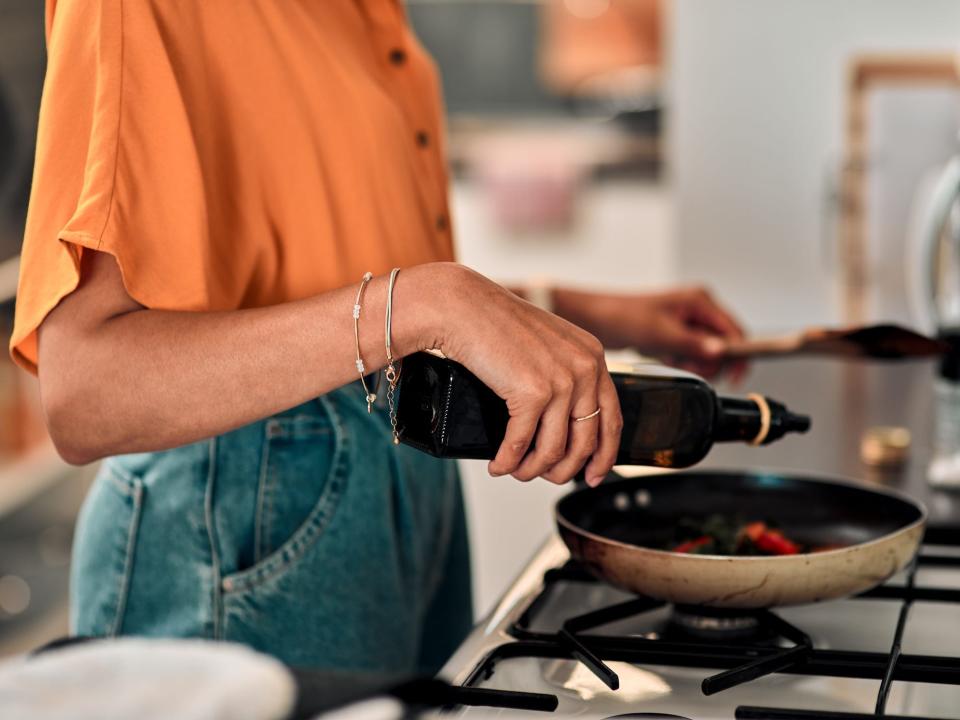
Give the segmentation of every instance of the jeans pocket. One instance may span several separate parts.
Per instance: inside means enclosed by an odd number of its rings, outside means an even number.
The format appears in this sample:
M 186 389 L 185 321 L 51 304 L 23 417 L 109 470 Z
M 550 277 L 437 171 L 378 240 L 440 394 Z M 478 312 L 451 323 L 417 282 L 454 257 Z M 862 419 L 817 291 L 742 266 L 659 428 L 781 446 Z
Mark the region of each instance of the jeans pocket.
M 126 602 L 128 596 L 144 499 L 144 485 L 140 478 L 130 474 L 109 459 L 103 462 L 78 518 L 71 571 L 71 628 L 76 635 L 114 636 L 122 632 Z
M 225 592 L 248 589 L 283 573 L 298 560 L 321 535 L 333 516 L 343 492 L 347 473 L 343 431 L 331 402 L 320 398 L 320 407 L 325 411 L 276 416 L 265 421 L 252 540 L 252 565 L 223 577 L 222 587 Z

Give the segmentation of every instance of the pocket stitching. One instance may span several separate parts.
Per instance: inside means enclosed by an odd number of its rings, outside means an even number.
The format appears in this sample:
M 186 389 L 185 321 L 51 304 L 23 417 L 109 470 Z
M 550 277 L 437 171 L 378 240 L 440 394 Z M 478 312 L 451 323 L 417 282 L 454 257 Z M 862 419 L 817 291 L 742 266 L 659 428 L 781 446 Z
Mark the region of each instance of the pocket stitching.
M 296 529 L 292 535 L 258 564 L 252 567 L 224 576 L 222 583 L 223 593 L 229 594 L 254 588 L 280 575 L 296 563 L 320 536 L 330 521 L 342 495 L 347 475 L 348 454 L 347 449 L 347 437 L 340 418 L 329 399 L 322 397 L 317 400 L 324 406 L 330 418 L 334 437 L 334 445 L 328 478 L 320 497 L 304 522 Z M 328 432 L 332 429 L 328 427 L 324 430 Z
M 317 423 L 315 416 L 307 414 L 301 414 L 290 417 L 271 418 L 267 421 L 266 430 L 268 438 L 301 436 L 309 437 L 331 433 L 332 429 L 329 423 Z
M 313 415 L 300 414 L 289 418 L 270 418 L 264 429 L 264 437 L 260 452 L 260 470 L 257 488 L 257 507 L 253 535 L 253 565 L 255 566 L 282 548 L 293 539 L 299 529 L 313 517 L 314 509 L 324 501 L 330 481 L 336 452 L 330 462 L 330 469 L 327 473 L 327 481 L 306 517 L 290 536 L 275 548 L 270 549 L 270 539 L 273 534 L 274 505 L 277 487 L 270 472 L 270 455 L 274 444 L 270 441 L 279 438 L 302 441 L 327 435 L 331 433 L 330 420 L 318 424 Z M 307 429 L 302 428 L 303 424 L 308 424 Z
M 107 477 L 115 489 L 132 502 L 131 515 L 127 530 L 127 542 L 124 550 L 123 569 L 119 577 L 117 599 L 113 620 L 107 632 L 109 637 L 116 637 L 122 629 L 132 572 L 142 509 L 143 483 L 141 479 L 108 462 L 106 463 Z
M 109 459 L 103 462 L 106 467 L 108 478 L 115 489 L 125 496 L 132 497 L 136 494 L 136 488 L 142 486 L 142 481 L 138 478 Z
M 257 513 L 255 521 L 254 534 L 254 564 L 259 563 L 263 558 L 263 538 L 264 530 L 262 526 L 262 517 L 260 510 L 263 506 L 267 480 L 267 472 L 271 434 L 271 427 L 269 423 L 265 430 L 261 450 L 262 459 L 258 481 L 258 496 L 256 502 Z

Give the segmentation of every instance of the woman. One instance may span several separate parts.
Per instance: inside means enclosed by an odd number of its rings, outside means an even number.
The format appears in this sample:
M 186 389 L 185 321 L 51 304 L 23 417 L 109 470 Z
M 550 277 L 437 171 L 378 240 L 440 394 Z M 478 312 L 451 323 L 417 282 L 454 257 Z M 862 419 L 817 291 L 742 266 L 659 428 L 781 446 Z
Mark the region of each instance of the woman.
M 462 362 L 508 401 L 512 420 L 490 473 L 565 482 L 582 468 L 596 485 L 613 465 L 622 420 L 598 339 L 711 362 L 739 329 L 731 319 L 701 292 L 621 298 L 557 290 L 554 299 L 561 319 L 453 262 L 439 95 L 433 66 L 413 39 L 397 0 L 290 1 L 47 0 L 48 65 L 11 353 L 23 366 L 38 373 L 49 431 L 62 457 L 76 464 L 107 457 L 79 518 L 73 567 L 72 628 L 77 634 L 195 636 L 244 642 L 299 666 L 435 671 L 469 627 L 471 619 L 466 537 L 456 467 L 391 443 L 389 420 L 380 400 L 369 414 L 355 363 L 358 351 L 368 373 L 385 365 L 384 313 L 389 269 L 401 266 L 393 296 L 392 348 L 396 358 L 431 346 Z M 365 289 L 355 344 L 353 307 L 362 274 L 375 274 Z

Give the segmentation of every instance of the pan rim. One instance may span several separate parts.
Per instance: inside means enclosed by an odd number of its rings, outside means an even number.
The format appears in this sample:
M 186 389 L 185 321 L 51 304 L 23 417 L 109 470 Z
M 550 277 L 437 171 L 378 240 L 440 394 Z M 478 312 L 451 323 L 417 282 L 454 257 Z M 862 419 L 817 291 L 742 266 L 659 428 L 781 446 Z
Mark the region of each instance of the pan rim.
M 630 482 L 642 478 L 681 474 L 693 474 L 719 476 L 739 475 L 743 476 L 776 475 L 782 478 L 829 485 L 840 485 L 879 494 L 902 501 L 918 510 L 920 515 L 917 520 L 894 531 L 868 541 L 817 553 L 799 553 L 795 555 L 770 555 L 748 556 L 680 553 L 629 543 L 600 535 L 577 526 L 561 515 L 560 507 L 563 502 L 577 493 L 589 491 L 595 488 L 582 488 L 569 493 L 556 502 L 554 509 L 556 523 L 571 532 L 593 541 L 651 555 L 655 557 L 682 561 L 727 562 L 734 560 L 745 562 L 771 562 L 804 561 L 812 557 L 833 557 L 856 550 L 888 542 L 919 527 L 925 528 L 928 518 L 928 511 L 924 504 L 900 491 L 887 488 L 875 488 L 866 486 L 864 482 L 845 476 L 832 476 L 827 473 L 812 473 L 808 476 L 789 471 L 769 469 L 738 470 L 734 469 L 711 469 L 707 470 L 678 470 L 643 476 L 623 477 L 614 480 L 613 484 Z

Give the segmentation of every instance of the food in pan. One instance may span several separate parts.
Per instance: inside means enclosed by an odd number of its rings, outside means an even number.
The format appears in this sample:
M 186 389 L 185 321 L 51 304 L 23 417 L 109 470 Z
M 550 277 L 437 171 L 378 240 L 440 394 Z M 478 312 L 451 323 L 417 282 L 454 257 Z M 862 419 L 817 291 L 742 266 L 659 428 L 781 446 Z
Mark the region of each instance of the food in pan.
M 691 554 L 748 556 L 778 556 L 827 551 L 842 548 L 843 544 L 807 545 L 789 537 L 768 522 L 760 521 L 745 522 L 742 518 L 713 514 L 704 519 L 685 517 L 680 520 L 675 538 L 664 548 L 673 552 Z
M 557 502 L 557 527 L 572 557 L 592 574 L 627 592 L 675 604 L 747 609 L 793 606 L 853 596 L 877 586 L 909 564 L 919 548 L 927 516 L 919 502 L 889 490 L 852 482 L 772 473 L 698 471 L 609 479 L 598 488 L 577 489 Z M 670 552 L 680 543 L 704 535 L 704 520 L 717 514 L 724 517 L 732 535 L 751 521 L 763 520 L 797 545 L 823 550 L 833 543 L 833 551 L 784 556 L 737 556 L 718 549 L 716 555 L 695 555 Z M 680 518 L 693 518 L 681 527 Z

